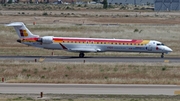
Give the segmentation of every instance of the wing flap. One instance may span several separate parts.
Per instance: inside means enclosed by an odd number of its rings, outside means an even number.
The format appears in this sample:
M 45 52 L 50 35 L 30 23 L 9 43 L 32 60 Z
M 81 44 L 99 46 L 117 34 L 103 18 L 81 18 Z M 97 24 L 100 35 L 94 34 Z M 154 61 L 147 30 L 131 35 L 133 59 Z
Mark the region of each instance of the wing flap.
M 77 52 L 97 52 L 99 50 L 95 49 L 83 48 L 72 48 L 68 49 L 68 51 Z

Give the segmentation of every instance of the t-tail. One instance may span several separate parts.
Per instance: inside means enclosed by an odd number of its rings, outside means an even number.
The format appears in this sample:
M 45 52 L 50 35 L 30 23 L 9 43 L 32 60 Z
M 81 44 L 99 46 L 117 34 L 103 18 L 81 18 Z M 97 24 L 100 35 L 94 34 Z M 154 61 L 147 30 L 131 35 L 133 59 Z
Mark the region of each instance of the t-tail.
M 36 35 L 32 34 L 24 24 L 23 22 L 15 22 L 8 24 L 5 26 L 10 26 L 14 27 L 20 39 L 29 38 L 38 38 L 39 36 L 40 35 Z

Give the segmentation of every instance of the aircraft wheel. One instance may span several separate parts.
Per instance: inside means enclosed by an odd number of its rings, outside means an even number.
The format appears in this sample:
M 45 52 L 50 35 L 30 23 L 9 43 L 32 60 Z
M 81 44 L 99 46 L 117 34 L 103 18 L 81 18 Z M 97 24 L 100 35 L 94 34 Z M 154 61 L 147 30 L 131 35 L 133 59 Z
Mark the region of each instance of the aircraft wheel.
M 84 53 L 82 52 L 80 52 L 79 57 L 82 58 L 84 57 Z
M 161 58 L 164 58 L 164 53 L 162 53 Z

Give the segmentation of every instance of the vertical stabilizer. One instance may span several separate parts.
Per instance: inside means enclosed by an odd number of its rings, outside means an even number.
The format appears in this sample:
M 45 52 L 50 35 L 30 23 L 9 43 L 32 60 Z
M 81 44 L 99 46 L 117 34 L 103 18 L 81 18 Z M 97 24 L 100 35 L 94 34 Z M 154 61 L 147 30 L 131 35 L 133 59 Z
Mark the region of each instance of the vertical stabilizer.
M 5 25 L 7 26 L 11 26 L 14 27 L 20 39 L 21 38 L 29 38 L 40 37 L 37 35 L 32 34 L 24 24 L 23 22 L 14 22 L 9 24 Z

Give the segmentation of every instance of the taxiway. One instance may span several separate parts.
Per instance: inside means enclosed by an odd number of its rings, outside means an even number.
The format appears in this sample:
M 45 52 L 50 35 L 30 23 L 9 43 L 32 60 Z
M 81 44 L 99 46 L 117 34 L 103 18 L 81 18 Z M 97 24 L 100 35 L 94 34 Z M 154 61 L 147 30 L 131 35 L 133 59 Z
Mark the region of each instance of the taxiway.
M 123 94 L 134 95 L 175 95 L 180 93 L 180 86 L 174 85 L 144 85 L 132 84 L 128 85 L 124 84 L 44 84 L 26 83 L 0 83 L 0 93 L 5 94 L 39 94 L 40 92 L 44 92 L 44 94 L 114 94 L 119 95 Z

